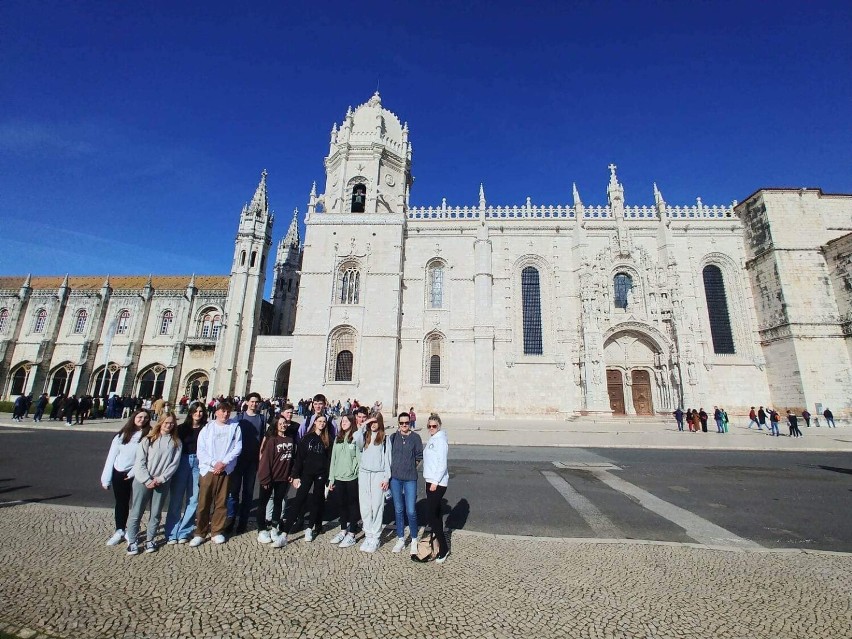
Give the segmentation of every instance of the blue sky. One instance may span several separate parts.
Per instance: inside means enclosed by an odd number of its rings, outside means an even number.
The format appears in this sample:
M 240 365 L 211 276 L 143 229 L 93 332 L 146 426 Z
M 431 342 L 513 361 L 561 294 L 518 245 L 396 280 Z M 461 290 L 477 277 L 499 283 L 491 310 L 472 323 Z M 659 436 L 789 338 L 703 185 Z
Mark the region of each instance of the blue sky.
M 266 167 L 278 239 L 285 233 L 294 207 L 303 212 L 312 180 L 321 186 L 331 124 L 341 121 L 348 106 L 365 102 L 379 85 L 384 105 L 409 122 L 414 153 L 412 205 L 474 204 L 482 181 L 490 203 L 570 203 L 573 181 L 587 204 L 604 203 L 609 162 L 617 163 L 628 204 L 650 204 L 655 180 L 670 204 L 729 203 L 765 186 L 818 186 L 829 192 L 852 192 L 852 12 L 848 2 L 554 2 L 304 3 L 42 2 L 3 0 L 0 13 L 0 274 L 59 274 L 224 273 L 229 267 L 238 215 Z

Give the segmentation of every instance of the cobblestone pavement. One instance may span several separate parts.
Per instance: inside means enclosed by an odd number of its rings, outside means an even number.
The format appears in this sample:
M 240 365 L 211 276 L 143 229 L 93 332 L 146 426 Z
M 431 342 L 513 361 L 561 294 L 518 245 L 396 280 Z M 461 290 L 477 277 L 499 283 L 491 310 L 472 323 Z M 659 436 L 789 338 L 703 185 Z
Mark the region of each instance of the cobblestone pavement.
M 849 637 L 852 626 L 852 555 L 824 553 L 713 550 L 693 545 L 506 538 L 455 532 L 451 555 L 445 565 L 415 563 L 383 546 L 374 556 L 329 545 L 327 532 L 310 545 L 298 536 L 282 551 L 259 545 L 251 531 L 220 546 L 165 546 L 155 554 L 127 557 L 123 546 L 108 548 L 103 544 L 111 531 L 111 511 L 32 504 L 0 508 L 0 619 L 12 625 L 62 637 L 348 637 L 395 638 L 472 637 L 477 639 L 503 637 L 709 637 L 720 638 Z

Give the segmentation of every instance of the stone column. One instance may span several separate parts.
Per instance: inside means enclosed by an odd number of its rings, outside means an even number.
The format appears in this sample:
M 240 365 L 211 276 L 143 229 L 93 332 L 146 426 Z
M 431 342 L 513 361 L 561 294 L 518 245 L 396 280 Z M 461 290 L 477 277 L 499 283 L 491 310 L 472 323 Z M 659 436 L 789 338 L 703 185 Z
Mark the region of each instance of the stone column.
M 474 308 L 475 410 L 477 414 L 494 415 L 494 328 L 492 308 L 492 290 L 493 286 L 492 265 L 492 244 L 488 237 L 488 228 L 483 221 L 478 231 L 474 247 L 475 274 L 474 278 L 475 304 Z

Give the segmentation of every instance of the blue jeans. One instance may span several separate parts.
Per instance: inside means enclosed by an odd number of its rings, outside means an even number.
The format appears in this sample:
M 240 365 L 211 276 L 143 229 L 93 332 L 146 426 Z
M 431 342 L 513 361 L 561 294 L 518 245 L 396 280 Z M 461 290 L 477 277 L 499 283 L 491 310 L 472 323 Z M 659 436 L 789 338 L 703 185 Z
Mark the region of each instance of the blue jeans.
M 405 525 L 404 514 L 407 515 L 409 526 L 409 533 L 412 539 L 416 539 L 418 535 L 418 525 L 416 511 L 417 485 L 417 480 L 403 480 L 391 478 L 390 485 L 394 506 L 397 537 L 404 538 L 405 532 Z
M 778 425 L 778 422 L 770 422 L 770 429 L 771 435 L 776 436 L 780 436 Z
M 238 521 L 238 525 L 247 525 L 253 500 L 258 468 L 258 458 L 253 459 L 241 459 L 230 477 L 230 489 L 227 500 L 227 517 Z
M 715 419 L 716 424 L 718 433 L 722 433 L 724 432 L 721 418 L 717 419 Z
M 181 455 L 179 466 L 171 482 L 171 493 L 165 526 L 165 533 L 168 540 L 186 539 L 191 537 L 194 531 L 199 492 L 200 469 L 196 455 Z M 186 507 L 181 514 L 185 498 L 187 499 Z

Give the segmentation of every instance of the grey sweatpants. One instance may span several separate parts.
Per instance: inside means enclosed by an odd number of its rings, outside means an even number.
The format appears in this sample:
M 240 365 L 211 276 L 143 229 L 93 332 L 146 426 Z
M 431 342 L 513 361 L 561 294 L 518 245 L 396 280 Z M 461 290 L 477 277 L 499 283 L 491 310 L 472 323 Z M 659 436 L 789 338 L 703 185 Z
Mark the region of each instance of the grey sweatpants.
M 384 473 L 366 471 L 362 469 L 359 473 L 358 481 L 360 509 L 364 532 L 367 539 L 373 538 L 378 539 L 381 533 L 385 503 L 384 492 L 380 485 L 384 479 Z
M 151 541 L 155 538 L 157 529 L 160 523 L 162 513 L 169 491 L 170 481 L 153 489 L 149 489 L 142 483 L 134 479 L 130 511 L 127 528 L 127 538 L 130 543 L 135 543 L 139 532 L 140 522 L 146 506 L 150 503 L 150 513 L 147 530 L 147 541 Z

